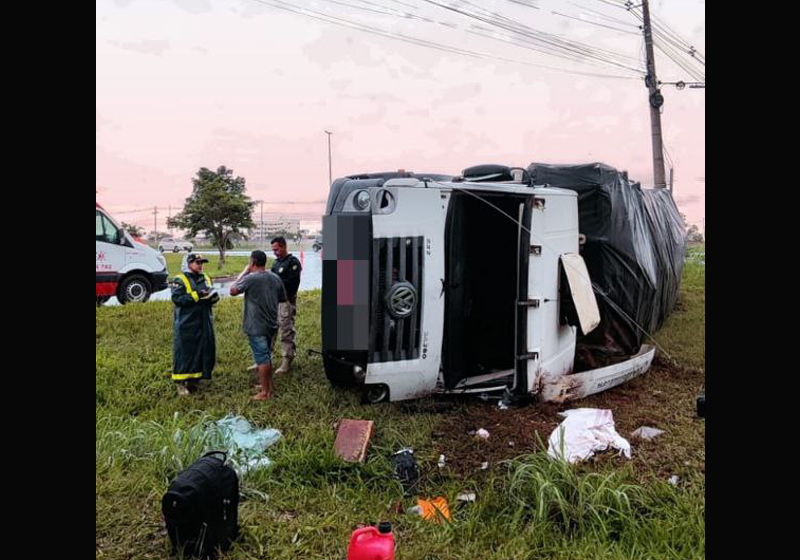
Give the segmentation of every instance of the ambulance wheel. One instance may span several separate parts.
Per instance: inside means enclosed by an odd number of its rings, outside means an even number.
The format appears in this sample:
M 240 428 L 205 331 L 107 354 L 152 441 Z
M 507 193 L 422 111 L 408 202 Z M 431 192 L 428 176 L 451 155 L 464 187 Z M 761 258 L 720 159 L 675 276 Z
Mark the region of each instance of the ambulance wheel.
M 141 275 L 132 275 L 125 278 L 121 283 L 118 289 L 118 298 L 121 304 L 136 302 L 145 302 L 149 299 L 152 289 L 150 281 L 145 277 Z
M 389 399 L 389 386 L 382 384 L 378 384 L 376 385 L 371 385 L 365 386 L 362 395 L 362 399 L 365 404 L 375 404 L 388 401 Z

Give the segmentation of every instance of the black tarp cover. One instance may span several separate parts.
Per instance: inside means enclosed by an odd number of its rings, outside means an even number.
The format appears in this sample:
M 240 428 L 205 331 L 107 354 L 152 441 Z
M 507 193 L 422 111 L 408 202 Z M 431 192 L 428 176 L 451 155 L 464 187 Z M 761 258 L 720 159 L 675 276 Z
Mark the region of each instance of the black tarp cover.
M 662 325 L 677 302 L 686 248 L 685 231 L 681 216 L 668 189 L 643 189 L 638 182 L 631 182 L 626 174 L 604 164 L 560 165 L 533 163 L 528 168 L 533 185 L 545 185 L 572 190 L 578 193 L 579 231 L 587 236 L 581 251 L 596 291 L 601 315 L 601 324 L 587 336 L 579 335 L 575 369 L 600 366 L 637 353 L 646 336 L 642 329 L 652 333 Z

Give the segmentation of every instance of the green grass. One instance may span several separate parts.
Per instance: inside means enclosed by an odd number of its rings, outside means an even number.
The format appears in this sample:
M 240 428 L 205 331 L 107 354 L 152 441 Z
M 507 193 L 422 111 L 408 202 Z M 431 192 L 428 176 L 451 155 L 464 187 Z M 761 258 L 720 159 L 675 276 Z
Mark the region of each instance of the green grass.
M 705 261 L 705 244 L 690 246 L 684 271 L 681 289 L 681 297 L 676 310 L 667 320 L 665 324 L 655 337 L 659 344 L 681 365 L 694 368 L 705 368 L 705 265 L 700 263 Z
M 704 266 L 690 262 L 686 267 L 680 308 L 656 336 L 686 373 L 653 372 L 605 395 L 623 401 L 631 387 L 650 388 L 647 414 L 662 415 L 677 427 L 662 440 L 635 448 L 633 463 L 610 456 L 577 468 L 554 462 L 540 453 L 529 453 L 484 473 L 461 477 L 436 467 L 435 431 L 460 419 L 461 405 L 439 413 L 428 398 L 412 409 L 399 403 L 363 407 L 355 394 L 330 388 L 318 358 L 305 355 L 305 349 L 320 347 L 319 292 L 301 292 L 297 325 L 299 354 L 293 374 L 276 378 L 277 399 L 267 403 L 251 403 L 246 368 L 252 360 L 241 326 L 242 299 L 223 299 L 215 309 L 218 361 L 213 382 L 192 398 L 179 398 L 168 376 L 171 365 L 171 304 L 163 302 L 96 309 L 96 558 L 112 559 L 166 559 L 168 546 L 160 515 L 160 499 L 170 480 L 203 452 L 202 426 L 229 413 L 242 414 L 257 426 L 280 428 L 285 438 L 267 452 L 275 466 L 242 477 L 244 500 L 240 507 L 241 539 L 225 559 L 343 559 L 350 532 L 359 525 L 385 520 L 394 522 L 400 560 L 466 559 L 703 558 L 705 554 L 704 422 L 691 424 L 690 414 L 671 408 L 675 400 L 664 387 L 680 387 L 704 379 Z M 413 516 L 393 513 L 394 504 L 414 505 L 391 476 L 390 454 L 405 446 L 413 447 L 424 474 L 421 495 L 448 497 L 455 518 L 452 524 L 434 525 Z M 343 417 L 375 420 L 377 430 L 365 465 L 342 464 L 332 453 L 335 423 Z M 654 466 L 662 446 L 681 461 L 682 484 L 674 488 Z M 455 496 L 466 489 L 477 491 L 476 503 L 456 508 Z M 640 470 L 650 468 L 653 474 L 642 477 Z M 618 422 L 640 422 L 623 416 Z

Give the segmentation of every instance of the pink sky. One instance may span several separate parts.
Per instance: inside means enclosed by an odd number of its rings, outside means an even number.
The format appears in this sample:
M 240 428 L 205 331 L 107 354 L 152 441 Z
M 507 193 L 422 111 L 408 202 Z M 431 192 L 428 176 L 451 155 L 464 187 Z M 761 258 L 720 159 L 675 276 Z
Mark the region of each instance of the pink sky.
M 250 197 L 271 202 L 308 202 L 326 199 L 328 186 L 326 130 L 333 130 L 333 175 L 401 169 L 458 174 L 466 166 L 490 162 L 526 166 L 533 161 L 575 163 L 598 160 L 628 171 L 633 178 L 652 185 L 650 127 L 646 89 L 639 79 L 610 79 L 561 73 L 519 63 L 464 57 L 324 23 L 247 0 L 97 0 L 96 11 L 96 198 L 121 219 L 152 228 L 152 213 L 122 213 L 147 207 L 180 207 L 191 190 L 191 177 L 199 167 L 227 166 L 246 178 Z M 514 60 L 582 72 L 617 73 L 613 69 L 573 63 L 429 23 L 367 12 L 400 10 L 468 26 L 470 22 L 419 0 L 338 0 L 361 10 L 326 0 L 290 0 L 294 3 L 401 33 Z M 705 90 L 665 88 L 664 139 L 675 166 L 675 198 L 690 223 L 700 223 L 705 213 Z M 592 17 L 578 5 L 636 24 L 631 14 L 595 0 L 540 0 L 536 11 L 507 0 L 481 0 L 479 5 L 551 33 L 639 58 L 642 38 L 554 15 L 553 10 L 582 18 Z M 652 11 L 701 51 L 705 50 L 705 4 L 697 0 L 653 0 Z M 318 221 L 324 205 L 266 204 L 265 211 L 301 216 L 308 225 Z M 692 79 L 661 55 L 657 67 L 661 81 Z

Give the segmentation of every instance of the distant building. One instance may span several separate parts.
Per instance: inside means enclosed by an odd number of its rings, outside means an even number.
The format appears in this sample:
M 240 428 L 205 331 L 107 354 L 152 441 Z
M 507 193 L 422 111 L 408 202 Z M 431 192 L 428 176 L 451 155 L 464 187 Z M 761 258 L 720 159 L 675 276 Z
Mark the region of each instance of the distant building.
M 276 217 L 272 216 L 264 218 L 263 227 L 257 216 L 254 220 L 256 227 L 250 229 L 250 239 L 258 239 L 267 238 L 279 234 L 287 234 L 296 236 L 300 234 L 301 227 L 299 218 L 283 217 Z

